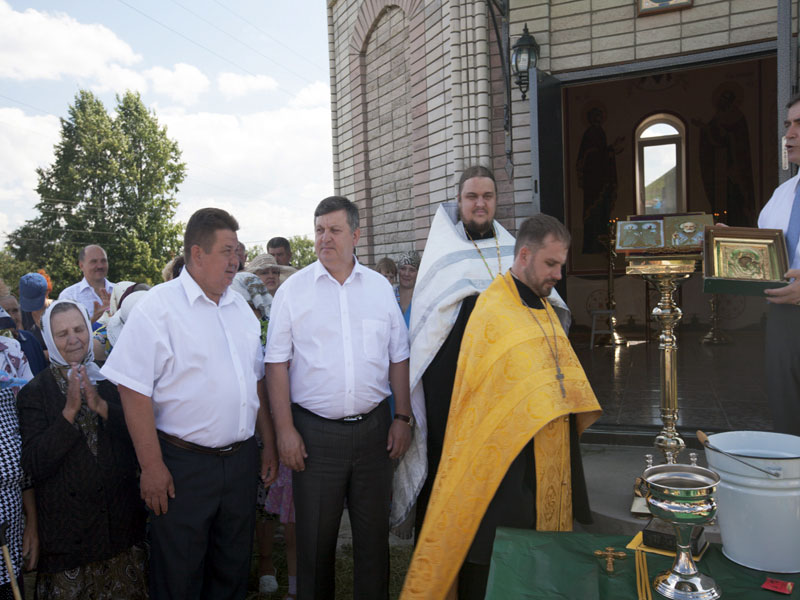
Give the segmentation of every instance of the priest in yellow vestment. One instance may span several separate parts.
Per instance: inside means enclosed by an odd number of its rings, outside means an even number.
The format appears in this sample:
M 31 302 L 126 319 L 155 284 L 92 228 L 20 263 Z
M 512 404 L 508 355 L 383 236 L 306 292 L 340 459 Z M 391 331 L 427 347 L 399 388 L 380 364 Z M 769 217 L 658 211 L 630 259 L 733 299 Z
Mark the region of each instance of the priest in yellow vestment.
M 600 407 L 568 339 L 546 298 L 561 276 L 571 237 L 560 221 L 542 214 L 527 219 L 519 229 L 512 268 L 495 279 L 479 298 L 467 326 L 461 346 L 442 457 L 425 520 L 400 599 L 443 599 L 459 581 L 458 598 L 482 597 L 496 525 L 527 526 L 550 531 L 571 531 L 573 515 L 571 447 L 577 449 L 577 436 L 600 415 Z M 463 562 L 473 554 L 487 564 L 483 578 L 458 577 Z

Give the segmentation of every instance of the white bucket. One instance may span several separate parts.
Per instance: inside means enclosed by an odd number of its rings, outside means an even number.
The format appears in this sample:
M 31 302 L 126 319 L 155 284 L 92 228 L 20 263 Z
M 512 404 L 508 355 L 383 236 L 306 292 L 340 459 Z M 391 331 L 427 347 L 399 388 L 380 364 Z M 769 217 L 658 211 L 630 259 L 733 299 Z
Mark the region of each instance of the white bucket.
M 705 453 L 709 467 L 720 475 L 721 480 L 716 497 L 718 506 L 717 518 L 721 534 L 724 554 L 734 562 L 753 569 L 781 573 L 800 573 L 800 436 L 754 431 L 733 431 L 708 436 L 710 444 L 756 466 L 779 472 L 779 477 L 773 477 L 708 448 Z

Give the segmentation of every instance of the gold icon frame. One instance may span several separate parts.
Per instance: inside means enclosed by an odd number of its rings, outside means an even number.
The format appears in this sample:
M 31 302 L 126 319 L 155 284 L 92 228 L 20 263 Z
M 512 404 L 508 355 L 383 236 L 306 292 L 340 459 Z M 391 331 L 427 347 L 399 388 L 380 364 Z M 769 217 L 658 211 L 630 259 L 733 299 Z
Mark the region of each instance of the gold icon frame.
M 788 283 L 784 276 L 788 268 L 788 258 L 786 245 L 782 230 L 716 226 L 705 228 L 704 253 L 704 292 L 714 293 L 764 296 L 764 289 L 782 287 Z

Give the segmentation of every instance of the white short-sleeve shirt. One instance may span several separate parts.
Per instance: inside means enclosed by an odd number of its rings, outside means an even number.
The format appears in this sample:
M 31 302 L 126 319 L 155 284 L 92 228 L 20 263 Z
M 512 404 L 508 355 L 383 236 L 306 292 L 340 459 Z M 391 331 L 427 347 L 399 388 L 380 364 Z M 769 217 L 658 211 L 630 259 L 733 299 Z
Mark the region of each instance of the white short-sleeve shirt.
M 316 262 L 290 277 L 278 290 L 272 304 L 265 357 L 267 364 L 291 361 L 289 372 L 292 401 L 325 418 L 336 419 L 368 412 L 391 393 L 388 376 L 389 363 L 400 363 L 409 357 L 408 333 L 391 285 L 382 275 L 363 266 L 356 261 L 352 272 L 343 285 L 339 284 L 320 262 Z
M 260 324 L 244 299 L 228 287 L 217 304 L 207 297 L 185 268 L 177 279 L 151 288 L 134 308 L 101 372 L 110 380 L 152 398 L 157 429 L 191 442 L 208 447 L 221 447 L 253 437 L 259 402 L 255 385 L 264 375 L 263 351 L 260 341 Z

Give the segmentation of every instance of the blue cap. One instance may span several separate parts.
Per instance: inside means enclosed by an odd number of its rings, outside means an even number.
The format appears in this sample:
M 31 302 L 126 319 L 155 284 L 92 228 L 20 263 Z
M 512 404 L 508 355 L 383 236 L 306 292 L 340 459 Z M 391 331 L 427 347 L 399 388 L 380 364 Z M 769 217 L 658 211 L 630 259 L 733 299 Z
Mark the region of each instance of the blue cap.
M 19 287 L 20 296 L 19 301 L 21 310 L 28 312 L 36 311 L 43 308 L 48 289 L 47 281 L 45 277 L 39 273 L 27 273 L 20 278 Z

